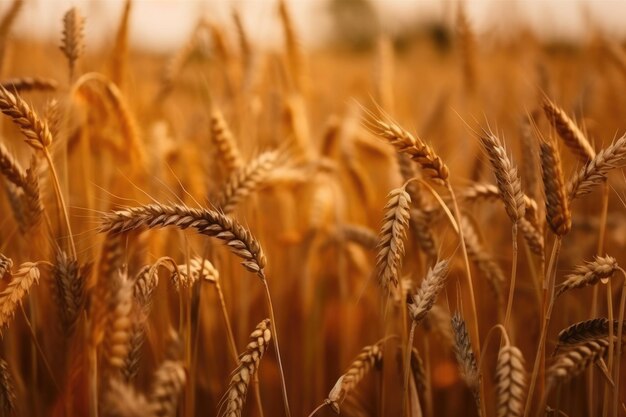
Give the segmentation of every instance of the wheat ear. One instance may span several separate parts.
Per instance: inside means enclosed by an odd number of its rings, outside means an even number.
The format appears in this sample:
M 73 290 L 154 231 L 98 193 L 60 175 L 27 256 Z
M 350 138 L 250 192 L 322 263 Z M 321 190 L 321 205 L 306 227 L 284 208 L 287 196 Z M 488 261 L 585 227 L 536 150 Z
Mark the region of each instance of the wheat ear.
M 3 415 L 10 416 L 14 415 L 16 408 L 15 402 L 16 398 L 15 389 L 12 375 L 10 374 L 8 363 L 4 359 L 0 359 L 0 409 Z
M 543 110 L 549 122 L 555 129 L 567 147 L 584 163 L 594 158 L 596 154 L 584 133 L 580 130 L 576 124 L 563 110 L 550 100 L 546 98 L 543 104 Z
M 38 263 L 27 262 L 20 265 L 17 271 L 11 274 L 12 279 L 8 286 L 0 293 L 0 330 L 7 327 L 16 310 L 21 303 L 23 298 L 27 295 L 32 285 L 38 283 L 40 276 L 40 271 L 38 267 Z
M 229 387 L 223 397 L 220 416 L 225 417 L 240 417 L 242 413 L 246 398 L 249 384 L 257 371 L 262 358 L 269 345 L 272 334 L 270 327 L 270 319 L 265 319 L 257 325 L 256 329 L 250 334 L 250 341 L 245 350 L 240 356 L 238 366 L 233 372 L 233 376 L 230 381 Z
M 479 391 L 480 381 L 481 378 L 474 353 L 473 352 L 470 339 L 465 322 L 459 314 L 455 313 L 452 317 L 451 322 L 454 335 L 454 351 L 459 367 L 460 374 L 472 393 L 478 410 L 482 409 Z
M 62 42 L 60 48 L 63 53 L 67 58 L 69 66 L 69 79 L 73 80 L 76 63 L 82 54 L 84 49 L 84 19 L 77 8 L 73 7 L 64 15 L 63 24 Z
M 242 265 L 250 271 L 264 278 L 264 269 L 266 262 L 265 256 L 260 245 L 250 232 L 234 220 L 215 211 L 204 209 L 197 209 L 179 205 L 172 206 L 157 203 L 111 212 L 104 215 L 100 229 L 101 232 L 122 233 L 142 227 L 155 228 L 170 226 L 175 226 L 181 229 L 193 228 L 199 233 L 222 240 L 235 255 L 243 259 Z
M 564 184 L 559 152 L 555 144 L 552 140 L 542 140 L 540 144 L 540 155 L 545 197 L 546 199 L 546 219 L 548 224 L 554 233 L 558 236 L 563 236 L 568 233 L 571 228 L 571 214 Z
M 524 401 L 526 393 L 527 384 L 526 377 L 526 371 L 524 367 L 524 359 L 521 351 L 516 347 L 510 344 L 508 337 L 505 333 L 505 344 L 500 349 L 498 355 L 496 369 L 497 403 L 497 417 L 521 417 L 524 412 Z
M 2 143 L 0 143 L 0 171 L 10 182 L 19 187 L 24 188 L 26 183 L 26 173 L 19 163 Z
M 172 331 L 170 335 L 170 345 L 168 349 L 168 356 L 164 362 L 158 368 L 154 375 L 150 394 L 148 398 L 150 402 L 150 410 L 155 417 L 175 417 L 178 405 L 178 399 L 186 383 L 187 378 L 182 359 L 182 346 L 177 334 Z
M 86 278 L 84 269 L 80 268 L 78 261 L 68 256 L 67 253 L 59 249 L 57 253 L 52 275 L 56 299 L 59 312 L 64 331 L 68 334 L 72 331 L 83 310 L 85 300 L 84 287 Z
M 269 151 L 261 154 L 242 167 L 232 172 L 223 187 L 219 196 L 216 200 L 216 207 L 219 207 L 226 215 L 233 211 L 240 201 L 259 188 L 266 182 L 273 171 L 279 166 L 281 158 L 280 152 L 276 151 Z
M 381 365 L 383 357 L 383 351 L 381 342 L 376 344 L 364 347 L 357 357 L 353 361 L 346 372 L 339 378 L 324 403 L 328 405 L 338 414 L 340 413 L 340 406 L 346 397 L 373 368 Z
M 601 280 L 608 280 L 619 268 L 616 259 L 608 255 L 604 257 L 598 256 L 592 261 L 579 266 L 574 270 L 572 274 L 568 275 L 557 291 L 555 296 L 557 297 L 569 290 L 597 284 Z
M 212 110 L 210 120 L 210 128 L 211 138 L 218 151 L 219 158 L 223 165 L 228 175 L 235 171 L 240 170 L 244 165 L 243 160 L 241 156 L 234 137 L 221 111 L 216 106 Z
M 379 233 L 378 242 L 378 250 L 376 272 L 379 282 L 382 288 L 390 293 L 391 284 L 397 287 L 404 254 L 406 237 L 410 213 L 410 197 L 403 187 L 390 191 L 388 197 L 388 201 L 385 207 L 385 215 L 383 219 L 383 224 Z
M 623 161 L 626 157 L 626 136 L 622 136 L 616 141 L 596 154 L 594 158 L 589 161 L 569 180 L 567 187 L 570 201 L 576 198 L 591 192 L 596 185 L 603 183 L 609 172 L 615 168 L 622 166 Z

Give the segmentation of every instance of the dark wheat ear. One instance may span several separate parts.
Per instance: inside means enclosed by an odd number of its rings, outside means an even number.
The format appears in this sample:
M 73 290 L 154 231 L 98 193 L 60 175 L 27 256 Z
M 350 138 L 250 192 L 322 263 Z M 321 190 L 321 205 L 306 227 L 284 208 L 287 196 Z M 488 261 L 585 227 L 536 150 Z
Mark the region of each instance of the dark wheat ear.
M 13 378 L 9 370 L 8 363 L 4 359 L 0 359 L 0 411 L 3 416 L 10 416 L 14 415 L 16 408 L 15 403 L 16 397 Z
M 456 312 L 452 317 L 451 322 L 454 335 L 454 350 L 461 376 L 472 393 L 476 403 L 477 409 L 481 410 L 479 388 L 481 375 L 480 375 L 476 359 L 471 343 L 465 320 Z
M 555 348 L 555 355 L 561 348 L 592 340 L 606 338 L 609 336 L 609 320 L 606 318 L 597 318 L 575 323 L 560 331 L 558 335 L 558 342 Z M 617 335 L 618 326 L 619 324 L 617 320 L 613 320 L 613 333 Z

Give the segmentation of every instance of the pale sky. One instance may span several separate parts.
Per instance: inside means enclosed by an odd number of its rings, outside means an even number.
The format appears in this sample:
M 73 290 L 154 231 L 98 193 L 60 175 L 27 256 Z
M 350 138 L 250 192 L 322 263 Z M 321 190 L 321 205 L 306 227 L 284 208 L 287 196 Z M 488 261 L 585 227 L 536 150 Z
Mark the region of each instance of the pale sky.
M 134 45 L 161 51 L 171 50 L 184 42 L 199 15 L 203 14 L 219 22 L 229 22 L 230 9 L 235 5 L 241 11 L 245 24 L 256 43 L 271 46 L 280 42 L 280 27 L 277 23 L 276 2 L 272 0 L 134 0 L 130 38 Z M 479 31 L 488 27 L 509 27 L 512 17 L 527 22 L 541 35 L 574 38 L 581 36 L 589 20 L 601 23 L 608 33 L 624 37 L 626 33 L 626 0 L 465 0 L 467 12 L 475 28 Z M 110 39 L 114 35 L 123 0 L 28 0 L 15 27 L 18 34 L 59 39 L 62 26 L 61 21 L 64 11 L 73 6 L 78 6 L 87 18 L 86 33 L 88 44 L 95 46 Z M 384 25 L 391 30 L 413 22 L 418 19 L 440 17 L 453 8 L 455 3 L 447 0 L 372 0 L 380 14 Z M 313 45 L 324 36 L 329 21 L 324 17 L 324 0 L 290 0 L 290 6 L 304 44 Z M 1 0 L 0 11 L 4 11 L 9 4 L 7 0 Z

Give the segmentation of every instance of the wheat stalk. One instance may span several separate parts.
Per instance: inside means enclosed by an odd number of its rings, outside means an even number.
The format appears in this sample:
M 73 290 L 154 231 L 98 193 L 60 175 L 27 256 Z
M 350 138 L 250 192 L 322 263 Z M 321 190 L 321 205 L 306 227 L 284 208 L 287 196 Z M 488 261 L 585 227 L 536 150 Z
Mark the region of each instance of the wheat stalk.
M 221 412 L 218 414 L 223 417 L 240 417 L 244 406 L 249 384 L 251 380 L 257 372 L 260 362 L 269 344 L 272 334 L 270 327 L 270 319 L 265 319 L 257 325 L 256 329 L 250 334 L 250 341 L 246 348 L 244 353 L 240 355 L 238 366 L 234 371 L 228 388 L 222 400 Z

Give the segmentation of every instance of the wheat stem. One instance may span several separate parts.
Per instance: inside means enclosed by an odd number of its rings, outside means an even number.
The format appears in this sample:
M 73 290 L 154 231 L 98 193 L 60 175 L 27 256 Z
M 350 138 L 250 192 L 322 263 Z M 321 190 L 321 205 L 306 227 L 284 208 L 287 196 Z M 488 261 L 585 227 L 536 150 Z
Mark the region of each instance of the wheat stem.
M 403 411 L 401 415 L 404 416 L 406 415 L 407 408 L 407 404 L 410 403 L 409 390 L 409 372 L 411 360 L 411 354 L 415 329 L 417 324 L 415 320 L 411 320 L 411 325 L 408 337 L 405 356 L 403 378 Z M 408 410 L 410 410 L 409 406 Z
M 289 406 L 286 385 L 284 372 L 279 348 L 278 336 L 277 327 L 277 322 L 275 318 L 270 292 L 268 284 L 267 279 L 263 278 L 262 280 L 264 288 L 270 316 L 270 320 L 272 324 L 273 330 L 273 341 L 276 352 L 277 360 L 280 372 L 282 393 L 286 417 L 291 417 Z
M 619 408 L 620 380 L 620 365 L 622 349 L 622 342 L 623 330 L 624 316 L 626 305 L 626 272 L 620 267 L 619 269 L 624 278 L 621 293 L 621 297 L 619 309 L 617 343 L 617 352 L 614 367 L 614 373 L 613 380 L 615 384 L 613 388 L 613 396 L 612 400 L 613 408 L 613 417 L 617 417 Z M 613 329 L 612 321 L 610 321 L 609 330 Z M 613 340 L 611 337 L 609 346 L 613 346 Z
M 512 254 L 513 256 L 512 263 L 511 280 L 509 292 L 506 312 L 505 316 L 504 327 L 510 332 L 512 329 L 509 328 L 509 326 L 512 308 L 515 289 L 518 257 L 518 244 L 517 240 L 518 231 L 518 227 L 517 223 L 514 223 L 512 229 L 512 245 L 513 243 Z

